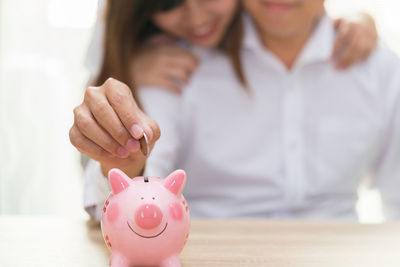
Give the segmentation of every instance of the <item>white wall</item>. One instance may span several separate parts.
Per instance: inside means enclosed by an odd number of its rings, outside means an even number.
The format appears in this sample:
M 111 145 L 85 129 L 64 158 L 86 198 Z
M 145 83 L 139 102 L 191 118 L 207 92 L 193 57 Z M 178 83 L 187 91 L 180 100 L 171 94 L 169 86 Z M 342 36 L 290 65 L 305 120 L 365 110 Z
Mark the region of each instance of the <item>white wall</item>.
M 388 43 L 388 45 L 400 55 L 400 18 L 399 14 L 400 10 L 400 0 L 325 0 L 328 12 L 333 16 L 347 15 L 359 11 L 365 11 L 373 15 L 376 20 L 379 32 L 383 40 Z
M 95 0 L 90 1 L 71 0 L 67 1 L 59 0 L 2 0 L 0 13 L 0 114 L 1 118 L 0 135 L 0 214 L 50 214 L 83 215 L 81 203 L 82 180 L 78 154 L 69 143 L 68 130 L 72 123 L 72 109 L 78 103 L 88 75 L 82 64 L 95 14 L 97 4 Z

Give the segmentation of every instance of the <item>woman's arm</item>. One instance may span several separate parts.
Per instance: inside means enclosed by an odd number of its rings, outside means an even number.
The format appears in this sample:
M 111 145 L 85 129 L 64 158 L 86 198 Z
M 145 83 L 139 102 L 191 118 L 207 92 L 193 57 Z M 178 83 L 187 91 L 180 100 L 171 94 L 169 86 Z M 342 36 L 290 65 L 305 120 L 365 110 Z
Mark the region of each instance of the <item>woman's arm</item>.
M 146 159 L 146 163 L 143 175 L 157 177 L 164 177 L 175 169 L 178 156 L 178 150 L 181 139 L 178 127 L 180 116 L 180 96 L 167 90 L 159 88 L 145 88 L 137 92 L 144 109 L 148 115 L 155 119 L 163 130 L 163 134 L 157 142 L 151 152 L 150 156 Z M 88 214 L 96 221 L 100 221 L 104 202 L 109 194 L 110 190 L 109 184 L 106 175 L 107 171 L 102 171 L 101 164 L 91 158 L 85 168 L 84 199 L 84 207 Z M 144 167 L 141 163 L 131 163 L 137 166 Z M 131 177 L 136 176 L 133 171 L 130 175 Z
M 137 52 L 132 60 L 131 71 L 133 79 L 137 87 L 158 87 L 169 90 L 175 93 L 180 93 L 183 86 L 188 83 L 192 74 L 196 69 L 198 65 L 198 59 L 186 49 L 177 45 L 175 41 L 166 41 L 167 37 L 160 35 L 150 40 Z
M 341 69 L 345 69 L 356 63 L 366 59 L 374 50 L 376 46 L 378 37 L 376 26 L 373 17 L 366 13 L 360 13 L 350 17 L 335 19 L 335 26 L 338 35 L 337 37 L 332 55 L 336 65 L 336 68 Z

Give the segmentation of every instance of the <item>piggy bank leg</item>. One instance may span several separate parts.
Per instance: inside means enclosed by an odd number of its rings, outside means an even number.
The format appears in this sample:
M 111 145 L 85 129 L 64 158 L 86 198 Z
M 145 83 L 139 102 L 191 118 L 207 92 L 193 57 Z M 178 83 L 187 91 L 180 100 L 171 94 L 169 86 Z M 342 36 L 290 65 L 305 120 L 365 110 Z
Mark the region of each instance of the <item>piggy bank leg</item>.
M 164 261 L 163 262 L 160 266 L 161 267 L 181 267 L 181 265 L 177 254 L 173 255 L 168 258 Z
M 110 266 L 113 267 L 129 267 L 130 265 L 130 264 L 126 258 L 117 253 L 113 253 L 110 260 Z

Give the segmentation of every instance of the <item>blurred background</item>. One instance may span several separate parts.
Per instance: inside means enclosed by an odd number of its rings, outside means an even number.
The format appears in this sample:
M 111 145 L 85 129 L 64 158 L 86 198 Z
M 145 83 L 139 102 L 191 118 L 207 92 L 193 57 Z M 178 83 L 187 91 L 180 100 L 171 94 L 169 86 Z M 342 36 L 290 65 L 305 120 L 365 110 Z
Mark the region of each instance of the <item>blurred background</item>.
M 82 208 L 82 196 L 83 178 L 78 153 L 69 142 L 68 133 L 73 120 L 72 109 L 80 103 L 88 78 L 88 72 L 84 65 L 84 60 L 93 31 L 98 5 L 97 0 L 37 0 L 33 1 L 23 0 L 0 0 L 0 215 L 9 214 L 23 214 L 32 215 L 47 214 L 78 217 L 87 217 Z M 326 0 L 326 6 L 329 13 L 335 17 L 362 11 L 366 11 L 374 16 L 382 39 L 400 55 L 400 0 Z M 358 204 L 358 209 L 362 222 L 382 222 L 378 192 L 360 189 L 361 198 Z

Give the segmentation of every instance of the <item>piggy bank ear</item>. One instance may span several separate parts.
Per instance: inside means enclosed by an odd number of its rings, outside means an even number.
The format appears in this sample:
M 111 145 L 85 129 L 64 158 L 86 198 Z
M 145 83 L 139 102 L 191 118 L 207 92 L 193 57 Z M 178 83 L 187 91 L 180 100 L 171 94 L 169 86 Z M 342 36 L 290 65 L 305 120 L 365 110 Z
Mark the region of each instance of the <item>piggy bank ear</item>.
M 175 195 L 180 196 L 182 192 L 186 182 L 186 173 L 182 170 L 177 170 L 173 172 L 164 180 L 164 186 Z
M 114 169 L 116 168 L 109 170 L 108 176 L 111 187 L 114 194 L 117 194 L 122 191 L 129 187 L 130 184 L 129 183 L 130 179 L 125 173 L 118 169 Z

